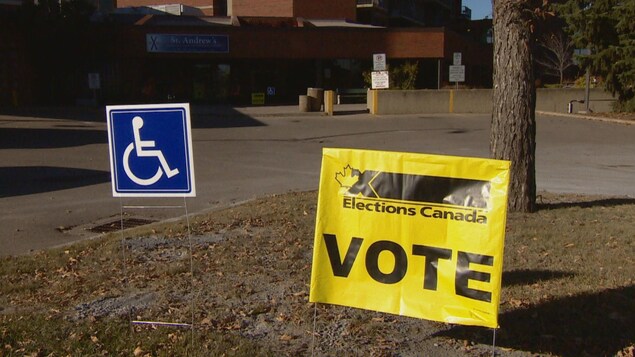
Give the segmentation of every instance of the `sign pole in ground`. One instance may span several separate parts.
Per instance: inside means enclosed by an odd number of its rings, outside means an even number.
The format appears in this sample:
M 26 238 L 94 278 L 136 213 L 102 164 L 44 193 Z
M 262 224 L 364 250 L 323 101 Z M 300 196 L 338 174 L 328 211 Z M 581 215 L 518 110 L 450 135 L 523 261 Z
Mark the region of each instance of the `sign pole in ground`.
M 177 104 L 106 106 L 112 186 L 112 196 L 120 198 L 121 230 L 124 272 L 127 276 L 126 257 L 127 245 L 125 241 L 124 222 L 125 210 L 164 209 L 184 209 L 187 222 L 187 235 L 190 259 L 189 265 L 192 291 L 194 286 L 193 267 L 193 252 L 190 223 L 186 197 L 196 197 L 193 160 L 190 111 L 189 103 Z M 142 325 L 172 327 L 184 327 L 192 329 L 192 345 L 194 340 L 194 294 L 191 290 L 191 323 L 142 320 L 133 315 L 131 306 L 130 319 L 131 325 Z M 156 197 L 173 198 L 182 197 L 184 205 L 124 205 L 123 199 L 128 197 L 141 198 Z
M 590 69 L 587 65 L 585 77 L 585 96 L 584 100 L 585 106 L 585 113 L 589 113 L 590 107 Z M 591 55 L 591 50 L 587 48 L 583 49 L 574 49 L 574 58 L 573 60 L 574 64 L 579 66 L 579 57 L 587 57 Z
M 333 304 L 455 324 L 497 328 L 502 276 L 503 252 L 510 162 L 500 160 L 365 150 L 324 148 L 318 198 L 309 302 L 315 303 L 313 336 L 316 336 L 317 303 Z
M 464 78 L 465 74 L 465 68 L 462 64 L 462 53 L 460 52 L 454 52 L 453 55 L 453 65 L 455 68 L 454 80 L 456 89 L 457 91 L 459 88 L 459 83 L 457 82 L 462 82 L 466 79 Z M 452 76 L 452 68 L 450 71 L 450 76 Z

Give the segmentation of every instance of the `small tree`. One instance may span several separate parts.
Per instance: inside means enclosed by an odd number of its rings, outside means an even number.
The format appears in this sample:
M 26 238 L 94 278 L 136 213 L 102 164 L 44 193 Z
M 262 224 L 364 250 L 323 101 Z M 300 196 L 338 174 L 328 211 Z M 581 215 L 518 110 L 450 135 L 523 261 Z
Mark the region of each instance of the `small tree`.
M 536 63 L 544 69 L 544 74 L 558 78 L 559 78 L 559 84 L 562 85 L 564 78 L 564 74 L 566 70 L 575 65 L 573 59 L 573 43 L 563 31 L 556 31 L 543 35 L 538 45 L 543 50 L 535 58 Z
M 619 96 L 619 100 L 623 104 L 635 100 L 635 20 L 635 1 L 629 0 L 567 0 L 564 4 L 555 6 L 558 16 L 562 17 L 567 23 L 567 31 L 571 36 L 577 48 L 590 49 L 591 55 L 580 58 L 581 67 L 589 68 L 592 74 L 602 76 L 605 81 L 606 89 Z
M 415 89 L 416 80 L 419 72 L 419 64 L 417 61 L 413 62 L 407 61 L 401 65 L 394 68 L 390 68 L 389 76 L 391 88 L 397 89 L 408 90 Z

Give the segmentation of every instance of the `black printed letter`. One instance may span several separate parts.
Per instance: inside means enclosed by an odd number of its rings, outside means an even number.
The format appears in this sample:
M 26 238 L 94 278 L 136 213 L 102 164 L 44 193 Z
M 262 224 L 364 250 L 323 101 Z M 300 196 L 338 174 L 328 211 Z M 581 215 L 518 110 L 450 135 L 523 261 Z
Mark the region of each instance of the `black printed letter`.
M 350 244 L 345 257 L 341 260 L 336 236 L 331 234 L 323 234 L 326 245 L 327 251 L 333 272 L 334 276 L 347 277 L 357 256 L 363 240 L 362 238 L 353 237 Z
M 492 266 L 494 258 L 491 256 L 468 253 L 459 251 L 458 253 L 455 286 L 456 294 L 473 299 L 487 302 L 491 302 L 491 292 L 474 289 L 468 287 L 468 280 L 475 280 L 485 282 L 490 282 L 490 273 L 474 271 L 469 268 L 470 263 Z
M 437 281 L 438 276 L 437 272 L 438 268 L 438 259 L 450 259 L 452 254 L 450 249 L 437 248 L 421 245 L 413 245 L 413 255 L 425 256 L 424 275 L 424 289 L 431 290 L 437 290 Z
M 366 255 L 366 267 L 369 274 L 372 278 L 381 283 L 390 284 L 396 283 L 402 280 L 406 273 L 407 269 L 407 255 L 403 248 L 397 243 L 389 241 L 377 241 L 370 246 Z M 382 251 L 389 251 L 395 256 L 395 266 L 392 272 L 386 274 L 379 270 L 378 263 L 379 256 Z

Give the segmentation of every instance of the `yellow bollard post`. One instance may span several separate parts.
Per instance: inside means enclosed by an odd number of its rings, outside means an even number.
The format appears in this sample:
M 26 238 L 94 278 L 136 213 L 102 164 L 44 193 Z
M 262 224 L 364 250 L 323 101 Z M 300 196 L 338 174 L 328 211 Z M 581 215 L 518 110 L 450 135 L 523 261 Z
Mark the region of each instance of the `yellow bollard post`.
M 328 90 L 324 92 L 324 110 L 327 115 L 333 116 L 334 110 L 334 91 L 330 90 Z
M 369 90 L 368 93 L 370 95 L 371 99 L 371 104 L 370 113 L 374 115 L 375 114 L 377 114 L 378 108 L 378 90 Z

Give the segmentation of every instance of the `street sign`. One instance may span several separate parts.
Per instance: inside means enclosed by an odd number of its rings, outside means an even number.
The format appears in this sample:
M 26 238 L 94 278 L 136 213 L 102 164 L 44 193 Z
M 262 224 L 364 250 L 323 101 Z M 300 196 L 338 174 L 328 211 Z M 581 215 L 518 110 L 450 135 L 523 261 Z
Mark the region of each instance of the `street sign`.
M 263 92 L 259 92 L 255 93 L 251 93 L 251 101 L 252 105 L 264 105 L 265 103 L 265 93 Z
M 374 71 L 371 73 L 372 89 L 388 89 L 389 87 L 389 72 L 387 71 Z
M 465 66 L 461 65 L 451 65 L 453 66 L 449 66 L 449 81 L 452 82 L 464 82 L 465 80 Z
M 457 66 L 462 64 L 462 53 L 460 52 L 454 52 L 453 55 L 453 65 Z
M 146 34 L 146 50 L 150 53 L 229 53 L 229 37 L 226 35 L 213 35 L 191 34 Z
M 374 54 L 373 57 L 373 70 L 376 71 L 383 71 L 387 70 L 386 58 L 386 54 Z
M 196 197 L 193 162 L 190 113 L 189 103 L 177 104 L 106 106 L 112 186 L 113 197 Z
M 579 57 L 587 57 L 591 55 L 591 50 L 587 48 L 582 48 L 584 49 L 574 49 L 573 53 L 574 53 L 573 59 L 573 63 L 576 65 L 578 65 L 580 64 Z
M 582 48 L 584 49 L 574 49 L 574 55 L 581 56 L 590 56 L 591 54 L 591 50 L 587 48 Z

